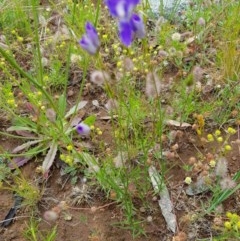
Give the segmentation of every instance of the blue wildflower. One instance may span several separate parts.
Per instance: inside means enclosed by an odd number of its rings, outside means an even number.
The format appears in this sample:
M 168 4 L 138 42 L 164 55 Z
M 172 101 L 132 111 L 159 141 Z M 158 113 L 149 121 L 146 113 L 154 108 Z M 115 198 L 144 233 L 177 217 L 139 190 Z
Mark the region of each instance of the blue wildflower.
M 100 48 L 100 43 L 97 32 L 93 25 L 89 22 L 87 22 L 85 26 L 86 33 L 79 42 L 80 46 L 84 49 L 90 54 L 95 54 L 98 50 L 99 46 Z
M 141 0 L 105 0 L 106 5 L 107 5 L 112 16 L 115 17 L 122 19 L 129 20 L 134 9 L 140 1 Z
M 127 46 L 129 46 L 131 43 L 134 37 L 141 38 L 145 37 L 145 29 L 144 24 L 141 17 L 133 12 L 133 11 L 136 6 L 140 1 L 141 0 L 105 0 L 105 2 L 109 9 L 111 15 L 114 17 L 118 18 L 119 23 L 118 24 L 120 39 L 123 44 Z
M 137 14 L 133 14 L 131 20 L 132 25 L 132 29 L 135 35 L 135 37 L 140 38 L 144 38 L 145 34 L 145 28 L 142 18 Z
M 130 20 L 129 22 L 127 21 L 120 21 L 119 24 L 119 33 L 121 41 L 125 46 L 129 46 L 131 43 L 133 38 L 132 31 L 132 26 Z
M 89 126 L 82 122 L 80 123 L 76 126 L 76 128 L 77 132 L 82 136 L 89 136 L 91 130 Z

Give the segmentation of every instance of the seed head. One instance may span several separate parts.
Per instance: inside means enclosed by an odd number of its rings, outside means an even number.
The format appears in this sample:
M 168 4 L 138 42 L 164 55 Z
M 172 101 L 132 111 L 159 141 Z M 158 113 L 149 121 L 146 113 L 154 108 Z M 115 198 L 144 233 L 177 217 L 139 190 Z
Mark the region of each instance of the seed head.
M 146 81 L 146 87 L 145 92 L 148 98 L 152 98 L 157 97 L 160 93 L 162 86 L 162 85 L 158 76 L 157 73 L 153 72 L 151 72 L 147 74 Z
M 110 80 L 110 76 L 104 71 L 96 70 L 92 72 L 90 76 L 91 83 L 92 82 L 96 84 L 96 85 L 101 86 L 103 85 L 105 81 L 109 81 Z
M 220 185 L 223 191 L 224 190 L 231 189 L 235 187 L 236 186 L 236 182 L 229 177 L 227 177 L 223 178 L 220 182 Z
M 57 212 L 50 210 L 49 210 L 45 212 L 43 216 L 45 220 L 54 222 L 55 221 L 58 219 L 59 215 Z
M 181 34 L 177 32 L 175 33 L 173 33 L 172 36 L 172 40 L 175 41 L 179 42 L 181 39 Z
M 224 178 L 227 176 L 228 169 L 227 164 L 227 159 L 223 157 L 219 158 L 216 165 L 215 172 L 216 176 L 218 176 Z
M 206 22 L 204 18 L 200 17 L 197 22 L 197 25 L 201 26 L 205 26 Z

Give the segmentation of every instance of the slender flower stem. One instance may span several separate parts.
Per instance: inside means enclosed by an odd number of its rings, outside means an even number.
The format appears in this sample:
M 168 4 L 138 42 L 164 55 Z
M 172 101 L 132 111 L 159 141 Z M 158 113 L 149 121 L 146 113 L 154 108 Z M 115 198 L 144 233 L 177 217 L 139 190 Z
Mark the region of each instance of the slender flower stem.
M 98 22 L 99 15 L 101 2 L 102 1 L 98 0 L 97 3 L 97 8 L 96 15 L 94 23 L 95 28 L 96 27 Z

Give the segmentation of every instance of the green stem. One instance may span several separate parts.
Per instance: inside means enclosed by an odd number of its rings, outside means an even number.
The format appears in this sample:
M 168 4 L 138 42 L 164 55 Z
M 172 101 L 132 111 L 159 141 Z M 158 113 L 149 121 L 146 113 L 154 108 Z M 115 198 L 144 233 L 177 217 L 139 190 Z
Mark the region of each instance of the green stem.
M 32 0 L 32 8 L 34 19 L 35 38 L 35 40 L 37 51 L 37 56 L 38 74 L 39 81 L 43 86 L 43 70 L 42 61 L 42 57 L 40 49 L 40 43 L 38 31 L 39 24 L 38 15 L 37 6 L 36 2 L 38 2 L 38 0 Z
M 94 23 L 95 28 L 98 22 L 99 15 L 101 2 L 102 1 L 98 0 L 97 3 L 97 8 L 95 20 Z

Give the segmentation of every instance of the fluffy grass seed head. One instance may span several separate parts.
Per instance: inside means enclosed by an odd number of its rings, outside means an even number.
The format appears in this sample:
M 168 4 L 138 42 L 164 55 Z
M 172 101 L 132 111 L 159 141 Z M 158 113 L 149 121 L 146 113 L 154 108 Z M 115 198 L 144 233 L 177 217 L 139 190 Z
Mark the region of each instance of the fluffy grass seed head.
M 193 80 L 195 83 L 200 82 L 201 82 L 204 76 L 204 72 L 202 68 L 199 66 L 195 66 L 192 71 L 193 79 Z
M 49 210 L 45 212 L 43 216 L 45 220 L 53 222 L 57 220 L 59 216 L 60 215 L 56 212 L 52 210 Z
M 153 98 L 158 96 L 159 95 L 162 88 L 162 85 L 160 80 L 156 72 L 149 72 L 147 75 L 146 79 L 146 83 L 145 92 L 147 97 L 149 98 Z
M 47 109 L 46 112 L 46 117 L 52 122 L 54 122 L 56 119 L 56 112 L 52 109 Z
M 177 41 L 178 43 L 181 39 L 181 34 L 177 32 L 176 32 L 174 33 L 173 33 L 171 37 L 173 41 Z
M 227 159 L 224 157 L 222 157 L 218 159 L 217 162 L 215 170 L 216 177 L 217 176 L 224 178 L 227 176 L 228 168 L 227 164 L 228 166 Z
M 224 177 L 226 178 L 223 178 L 220 182 L 221 189 L 224 190 L 232 189 L 236 186 L 236 182 L 229 177 Z
M 202 17 L 200 17 L 197 22 L 197 25 L 202 26 L 202 27 L 205 26 L 206 22 L 204 18 Z
M 108 73 L 104 71 L 96 70 L 92 72 L 90 76 L 90 78 L 91 82 L 92 82 L 97 85 L 100 86 L 102 86 L 103 85 L 105 81 L 109 81 L 110 79 L 110 77 Z

